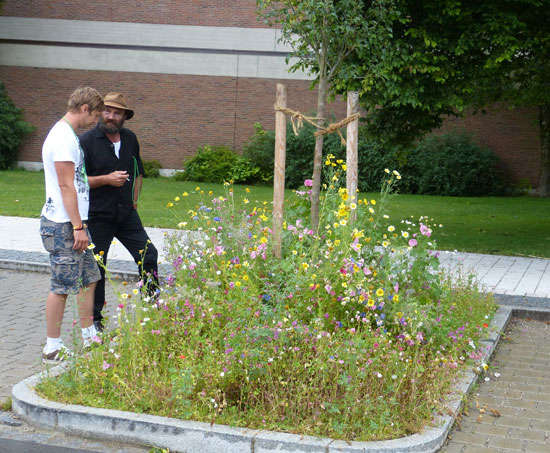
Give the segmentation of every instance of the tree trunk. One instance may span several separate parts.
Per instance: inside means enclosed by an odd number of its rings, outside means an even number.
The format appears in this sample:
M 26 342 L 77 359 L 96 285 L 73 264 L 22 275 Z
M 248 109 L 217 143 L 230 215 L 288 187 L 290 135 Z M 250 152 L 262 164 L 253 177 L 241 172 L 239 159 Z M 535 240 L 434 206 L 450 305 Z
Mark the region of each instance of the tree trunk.
M 312 178 L 313 183 L 311 197 L 311 228 L 316 233 L 318 232 L 319 222 L 320 196 L 322 165 L 322 157 L 324 137 L 323 135 L 316 136 L 314 155 L 313 175 Z M 317 111 L 317 117 L 321 118 L 325 118 L 325 106 L 327 94 L 327 87 L 326 70 L 321 69 L 318 88 Z M 318 122 L 325 127 L 325 121 L 322 119 Z
M 541 149 L 540 170 L 539 183 L 537 191 L 538 195 L 542 197 L 550 197 L 550 104 L 546 102 L 546 104 L 539 106 L 539 117 L 541 140 Z

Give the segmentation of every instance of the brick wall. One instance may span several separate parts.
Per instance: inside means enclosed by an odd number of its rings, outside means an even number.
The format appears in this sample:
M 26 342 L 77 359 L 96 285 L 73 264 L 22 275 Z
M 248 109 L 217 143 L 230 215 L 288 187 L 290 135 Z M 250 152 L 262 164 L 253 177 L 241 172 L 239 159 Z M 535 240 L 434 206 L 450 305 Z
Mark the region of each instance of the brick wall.
M 133 73 L 112 73 L 104 71 L 86 71 L 9 67 L 0 67 L 0 77 L 16 105 L 24 110 L 26 120 L 36 126 L 36 131 L 26 138 L 17 160 L 28 161 L 41 161 L 41 148 L 43 140 L 51 127 L 66 111 L 66 104 L 71 91 L 78 86 L 90 85 L 104 94 L 109 91 L 119 91 L 125 94 L 130 106 L 136 111 L 134 118 L 126 123 L 138 136 L 142 150 L 142 157 L 148 160 L 157 158 L 165 168 L 182 168 L 183 161 L 193 155 L 199 146 L 206 144 L 230 146 L 238 151 L 253 133 L 253 123 L 260 122 L 265 128 L 274 128 L 274 105 L 277 80 L 267 79 L 240 79 L 225 77 L 186 76 Z M 285 81 L 288 91 L 289 107 L 308 113 L 314 111 L 316 104 L 316 92 L 309 91 L 309 81 Z M 328 107 L 341 119 L 345 114 L 345 106 L 342 101 Z
M 513 181 L 528 180 L 532 187 L 537 187 L 539 178 L 541 145 L 540 140 L 537 108 L 526 108 L 510 110 L 502 106 L 495 106 L 484 114 L 470 115 L 462 119 L 450 119 L 445 123 L 440 132 L 446 132 L 452 130 L 464 130 L 472 134 L 476 142 L 491 149 L 500 159 L 500 167 L 506 177 Z
M 253 28 L 266 26 L 256 19 L 256 0 L 126 0 L 122 2 L 99 0 L 94 1 L 86 0 L 5 0 L 2 15 L 7 16 L 52 19 L 84 20 L 183 25 L 237 27 Z

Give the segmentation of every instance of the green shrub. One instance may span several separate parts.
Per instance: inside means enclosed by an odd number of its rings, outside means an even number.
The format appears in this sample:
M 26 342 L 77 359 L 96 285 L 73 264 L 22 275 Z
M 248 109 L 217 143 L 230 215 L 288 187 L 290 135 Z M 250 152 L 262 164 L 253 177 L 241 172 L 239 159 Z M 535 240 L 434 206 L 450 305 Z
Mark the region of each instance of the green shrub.
M 285 186 L 289 188 L 298 188 L 302 186 L 305 179 L 311 179 L 313 172 L 313 159 L 315 144 L 314 133 L 316 129 L 311 125 L 305 124 L 296 137 L 294 133 L 290 122 L 287 127 L 286 153 Z M 275 135 L 273 131 L 265 131 L 260 124 L 255 124 L 255 133 L 243 148 L 243 155 L 259 168 L 264 181 L 273 181 L 274 159 Z M 324 136 L 323 155 L 332 154 L 338 158 L 345 158 L 345 148 L 341 144 L 340 139 L 336 134 Z
M 313 157 L 315 144 L 314 127 L 308 124 L 301 129 L 297 137 L 294 133 L 290 123 L 287 127 L 287 139 L 285 181 L 286 188 L 301 188 L 305 179 L 311 178 L 313 173 Z M 392 152 L 385 150 L 379 145 L 366 137 L 364 128 L 360 128 L 360 134 L 358 148 L 359 167 L 358 172 L 358 186 L 361 191 L 374 191 L 378 190 L 386 168 L 397 168 L 397 160 Z M 266 181 L 272 181 L 274 168 L 274 151 L 275 135 L 273 131 L 266 131 L 257 123 L 254 134 L 243 149 L 243 154 L 260 168 L 262 176 Z M 336 159 L 346 159 L 346 150 L 337 134 L 325 135 L 323 147 L 323 154 L 324 158 L 330 154 L 334 155 Z
M 199 148 L 197 154 L 184 164 L 185 171 L 177 174 L 176 179 L 197 181 L 200 182 L 223 183 L 225 181 L 232 181 L 235 183 L 249 183 L 256 182 L 260 176 L 260 169 L 252 163 L 246 158 L 237 154 L 227 147 L 223 146 L 214 146 L 206 145 Z
M 17 154 L 24 135 L 32 132 L 36 129 L 31 125 L 23 120 L 23 111 L 15 106 L 13 102 L 9 97 L 5 88 L 2 82 L 0 82 L 0 169 L 7 169 L 11 168 L 15 165 L 17 158 Z
M 409 193 L 448 196 L 482 196 L 501 195 L 505 193 L 507 189 L 506 185 L 501 178 L 497 169 L 498 159 L 489 149 L 479 146 L 466 133 L 454 132 L 439 136 L 432 135 L 428 137 L 406 156 L 406 163 L 400 168 L 403 178 L 400 188 L 402 192 Z
M 159 171 L 162 167 L 162 166 L 158 160 L 154 159 L 149 161 L 143 160 L 142 162 L 144 169 L 144 177 L 149 178 L 156 178 L 160 176 L 160 172 Z

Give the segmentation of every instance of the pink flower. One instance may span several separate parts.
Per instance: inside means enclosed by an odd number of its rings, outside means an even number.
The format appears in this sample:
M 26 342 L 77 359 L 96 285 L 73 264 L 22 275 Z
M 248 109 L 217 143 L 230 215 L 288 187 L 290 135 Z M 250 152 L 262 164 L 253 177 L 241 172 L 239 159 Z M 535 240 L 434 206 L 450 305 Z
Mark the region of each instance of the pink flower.
M 425 225 L 421 223 L 420 226 L 420 230 L 421 234 L 427 237 L 430 237 L 432 232 L 432 230 L 428 227 Z
M 306 179 L 304 182 L 304 186 L 308 187 L 312 187 L 313 185 L 313 181 L 310 179 Z
M 408 243 L 410 247 L 413 247 L 417 245 L 418 243 L 416 239 L 410 239 Z
M 105 361 L 103 361 L 103 370 L 107 370 L 109 368 L 113 366 Z

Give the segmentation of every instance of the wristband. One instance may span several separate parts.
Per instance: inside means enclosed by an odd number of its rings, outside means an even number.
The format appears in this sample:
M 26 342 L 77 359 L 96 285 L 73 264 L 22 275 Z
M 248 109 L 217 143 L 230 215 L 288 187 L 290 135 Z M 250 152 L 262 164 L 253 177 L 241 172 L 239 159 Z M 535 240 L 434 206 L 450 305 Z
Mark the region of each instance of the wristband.
M 85 225 L 81 223 L 81 224 L 77 226 L 73 226 L 73 230 L 75 231 L 79 231 L 84 229 L 85 227 Z

